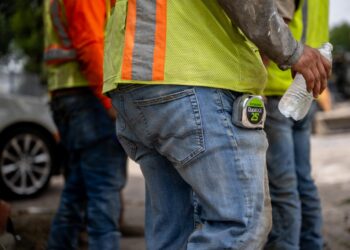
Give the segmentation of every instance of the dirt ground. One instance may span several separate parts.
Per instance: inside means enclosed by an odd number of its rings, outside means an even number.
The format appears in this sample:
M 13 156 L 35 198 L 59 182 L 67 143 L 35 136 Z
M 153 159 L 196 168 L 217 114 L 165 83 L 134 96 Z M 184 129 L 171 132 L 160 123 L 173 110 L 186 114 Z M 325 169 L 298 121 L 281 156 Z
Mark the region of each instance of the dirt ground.
M 324 222 L 325 250 L 350 250 L 350 133 L 344 134 L 322 136 L 313 136 L 312 141 L 312 151 L 313 175 L 319 188 L 323 208 Z M 54 211 L 57 206 L 59 193 L 62 185 L 62 180 L 56 178 L 50 188 L 41 198 L 31 201 L 18 201 L 12 202 L 13 212 L 13 218 L 17 232 L 21 238 L 17 245 L 17 250 L 41 250 L 45 249 L 47 236 L 49 231 L 49 227 Z M 144 240 L 139 231 L 143 228 L 144 183 L 137 166 L 133 162 L 129 168 L 129 181 L 125 190 L 126 212 L 125 221 L 136 228 L 136 231 L 127 229 L 122 239 L 121 246 L 121 250 L 145 250 Z M 81 249 L 86 249 L 86 236 L 82 235 L 81 240 Z
M 324 233 L 327 250 L 350 250 L 350 133 L 347 134 L 343 134 L 323 136 L 315 136 L 312 140 L 312 151 L 313 175 L 319 188 L 323 210 L 324 226 Z
M 52 219 L 53 214 L 47 213 L 49 214 L 39 214 L 33 215 L 23 214 L 14 216 L 14 220 L 16 224 L 16 232 L 20 235 L 21 239 L 17 243 L 16 250 L 42 250 L 46 249 L 46 244 L 50 227 L 50 223 Z M 121 241 L 121 250 L 140 250 L 145 249 L 144 241 L 143 236 L 143 232 L 140 232 L 139 228 L 124 228 L 124 233 L 123 237 Z M 79 249 L 83 250 L 87 250 L 87 237 L 86 232 L 82 232 L 80 236 L 79 243 Z

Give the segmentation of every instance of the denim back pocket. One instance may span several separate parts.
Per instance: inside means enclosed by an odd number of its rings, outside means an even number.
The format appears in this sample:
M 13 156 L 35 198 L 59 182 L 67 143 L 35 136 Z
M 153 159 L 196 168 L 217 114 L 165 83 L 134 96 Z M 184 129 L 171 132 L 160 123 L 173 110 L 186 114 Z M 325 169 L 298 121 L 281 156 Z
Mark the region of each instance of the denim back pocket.
M 177 166 L 185 166 L 193 159 L 205 150 L 203 130 L 199 106 L 195 91 L 194 89 L 183 88 L 176 92 L 166 93 L 147 99 L 137 100 L 134 102 L 140 110 L 143 118 L 147 138 L 148 146 L 153 147 L 161 154 L 166 157 Z M 174 90 L 172 87 L 170 90 Z

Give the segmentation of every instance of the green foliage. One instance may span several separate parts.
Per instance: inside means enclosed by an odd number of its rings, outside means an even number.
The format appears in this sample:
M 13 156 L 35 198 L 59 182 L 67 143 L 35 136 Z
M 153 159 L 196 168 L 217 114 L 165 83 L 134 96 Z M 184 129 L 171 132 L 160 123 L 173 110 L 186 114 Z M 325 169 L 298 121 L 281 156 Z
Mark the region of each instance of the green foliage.
M 2 37 L 0 44 L 0 55 L 13 52 L 8 50 L 13 47 L 15 51 L 25 55 L 28 59 L 27 63 L 25 67 L 28 71 L 33 72 L 40 73 L 41 69 L 41 62 L 43 50 L 43 32 L 42 9 L 42 0 L 1 0 L 0 11 L 5 14 L 0 14 L 0 37 Z
M 7 29 L 6 28 L 7 24 L 5 15 L 4 14 L 0 12 L 0 38 L 1 36 L 0 43 L 0 56 L 6 53 L 8 49 L 9 40 L 9 33 Z
M 9 45 L 12 38 L 12 33 L 9 27 L 9 19 L 11 15 L 14 11 L 14 5 L 12 1 L 10 0 L 1 0 L 0 5 L 0 56 L 2 56 L 7 53 L 9 49 Z
M 350 24 L 347 23 L 343 23 L 339 25 L 332 28 L 330 34 L 330 40 L 334 47 L 334 51 L 337 52 L 339 52 L 350 51 Z

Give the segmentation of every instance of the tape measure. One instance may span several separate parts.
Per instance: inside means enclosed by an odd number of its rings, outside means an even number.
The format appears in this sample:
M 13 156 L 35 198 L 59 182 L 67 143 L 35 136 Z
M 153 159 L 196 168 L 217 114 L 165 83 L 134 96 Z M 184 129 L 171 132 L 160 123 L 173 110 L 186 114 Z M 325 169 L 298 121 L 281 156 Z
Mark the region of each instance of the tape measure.
M 266 118 L 266 112 L 264 102 L 262 97 L 257 95 L 251 95 L 245 94 L 240 96 L 235 100 L 232 118 L 234 124 L 241 127 L 253 129 L 263 129 Z

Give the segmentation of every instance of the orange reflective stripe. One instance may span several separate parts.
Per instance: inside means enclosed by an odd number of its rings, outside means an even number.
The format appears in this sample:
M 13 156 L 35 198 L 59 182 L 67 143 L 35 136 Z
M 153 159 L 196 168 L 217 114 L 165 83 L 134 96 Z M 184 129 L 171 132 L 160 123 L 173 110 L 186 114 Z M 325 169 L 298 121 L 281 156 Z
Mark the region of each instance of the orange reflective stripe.
M 166 44 L 166 32 L 167 0 L 154 0 L 150 1 L 140 0 L 128 0 L 128 8 L 123 56 L 121 77 L 124 80 L 159 81 L 164 80 L 165 54 Z
M 153 66 L 153 80 L 156 81 L 160 81 L 164 80 L 165 55 L 166 43 L 166 31 L 167 1 L 165 0 L 157 0 L 156 15 L 156 20 L 155 43 L 154 53 Z
M 138 0 L 129 0 L 128 3 L 128 9 L 126 25 L 125 37 L 125 41 L 123 58 L 122 73 L 121 78 L 127 80 L 131 80 L 132 78 L 132 67 L 133 51 L 135 38 L 136 22 L 136 1 Z
M 107 23 L 110 17 L 111 11 L 111 7 L 112 1 L 110 0 L 105 0 L 106 14 L 106 23 Z

